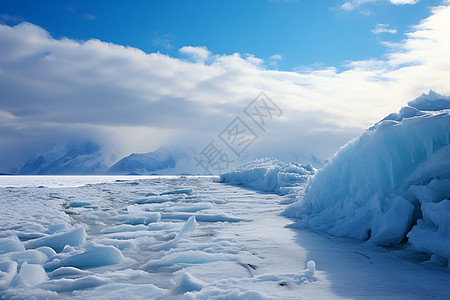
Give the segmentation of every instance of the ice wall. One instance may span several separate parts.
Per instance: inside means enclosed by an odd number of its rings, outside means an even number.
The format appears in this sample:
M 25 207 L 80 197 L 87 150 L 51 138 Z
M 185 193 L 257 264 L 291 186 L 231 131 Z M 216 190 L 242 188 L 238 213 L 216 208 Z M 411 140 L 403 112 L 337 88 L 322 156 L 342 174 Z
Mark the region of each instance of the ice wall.
M 442 96 L 430 91 L 409 103 L 397 113 L 392 114 L 376 124 L 360 136 L 350 141 L 340 149 L 324 167 L 316 173 L 306 194 L 284 211 L 285 215 L 301 219 L 295 225 L 326 231 L 335 235 L 363 239 L 378 245 L 387 245 L 396 244 L 408 237 L 411 244 L 420 250 L 431 253 L 438 259 L 450 259 L 450 128 L 450 98 Z

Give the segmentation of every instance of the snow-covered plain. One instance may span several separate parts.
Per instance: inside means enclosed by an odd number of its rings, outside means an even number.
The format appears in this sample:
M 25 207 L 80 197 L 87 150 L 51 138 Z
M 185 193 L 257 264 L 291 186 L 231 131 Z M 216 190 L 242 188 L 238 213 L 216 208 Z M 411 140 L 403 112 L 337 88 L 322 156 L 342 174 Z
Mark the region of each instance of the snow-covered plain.
M 290 194 L 283 196 L 258 192 L 239 187 L 219 183 L 217 177 L 149 177 L 145 179 L 111 181 L 111 177 L 105 177 L 106 182 L 80 186 L 76 176 L 59 177 L 62 187 L 45 187 L 45 182 L 27 187 L 20 183 L 0 188 L 0 297 L 7 299 L 47 298 L 104 299 L 291 299 L 387 298 L 422 299 L 432 297 L 443 299 L 450 294 L 448 269 L 432 264 L 419 264 L 428 257 L 406 246 L 384 248 L 326 234 L 285 227 L 292 221 L 280 215 Z M 22 177 L 14 177 L 19 183 Z

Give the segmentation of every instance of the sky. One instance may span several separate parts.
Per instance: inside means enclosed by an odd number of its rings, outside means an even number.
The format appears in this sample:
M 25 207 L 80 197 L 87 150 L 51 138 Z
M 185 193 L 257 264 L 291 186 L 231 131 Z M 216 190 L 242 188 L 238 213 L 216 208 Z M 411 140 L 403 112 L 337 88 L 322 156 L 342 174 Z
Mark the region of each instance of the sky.
M 308 162 L 316 158 L 325 160 L 350 139 L 360 134 L 372 124 L 430 89 L 442 94 L 450 94 L 450 9 L 448 1 L 400 0 L 294 1 L 132 1 L 0 1 L 0 172 L 12 172 L 21 166 L 30 155 L 56 144 L 90 139 L 123 155 L 152 151 L 162 146 L 200 151 L 211 141 L 221 144 L 220 134 L 238 116 L 258 137 L 237 159 L 242 160 L 265 156 Z M 272 119 L 263 130 L 244 111 L 262 91 L 279 107 L 282 114 Z
M 288 70 L 319 64 L 338 67 L 347 60 L 359 60 L 382 56 L 386 51 L 380 41 L 399 41 L 410 25 L 416 24 L 429 15 L 428 6 L 437 5 L 440 1 L 420 1 L 412 5 L 393 5 L 392 3 L 417 2 L 412 0 L 374 1 L 356 1 L 352 2 L 324 0 L 272 1 L 267 0 L 249 1 L 234 0 L 228 1 L 168 1 L 152 0 L 130 1 L 126 4 L 122 1 L 65 1 L 57 0 L 35 1 L 2 1 L 0 7 L 5 24 L 13 24 L 19 21 L 26 21 L 44 28 L 55 38 L 66 37 L 77 40 L 87 40 L 94 38 L 107 42 L 138 48 L 148 53 L 158 52 L 175 57 L 180 57 L 178 49 L 184 46 L 205 46 L 214 54 L 229 55 L 234 53 L 251 54 L 282 70 Z M 382 29 L 377 35 L 371 33 L 378 28 Z M 388 30 L 395 30 L 394 34 Z

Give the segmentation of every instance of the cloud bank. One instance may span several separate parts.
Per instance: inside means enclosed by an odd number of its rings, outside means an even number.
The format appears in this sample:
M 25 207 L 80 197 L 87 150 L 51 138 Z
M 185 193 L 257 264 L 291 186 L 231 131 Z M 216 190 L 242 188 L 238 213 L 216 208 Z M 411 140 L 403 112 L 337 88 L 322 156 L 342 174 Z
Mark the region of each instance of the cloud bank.
M 170 57 L 159 53 L 146 53 L 138 49 L 95 40 L 77 41 L 66 38 L 56 40 L 44 29 L 29 23 L 22 23 L 13 27 L 0 24 L 0 173 L 19 166 L 32 152 L 56 142 L 92 139 L 110 147 L 118 148 L 124 155 L 133 152 L 149 152 L 163 145 L 201 148 L 218 135 L 261 91 L 265 91 L 284 112 L 283 116 L 271 124 L 270 128 L 248 149 L 247 156 L 271 155 L 286 159 L 300 159 L 309 157 L 313 154 L 322 159 L 331 155 L 347 140 L 418 95 L 431 89 L 444 94 L 450 94 L 450 37 L 450 6 L 445 5 L 433 8 L 430 17 L 414 27 L 400 44 L 387 44 L 390 49 L 385 59 L 374 59 L 348 62 L 344 71 L 332 67 L 304 68 L 299 71 L 279 71 L 270 68 L 270 63 L 249 54 L 220 55 L 211 53 L 206 47 L 184 47 L 179 50 L 183 58 Z

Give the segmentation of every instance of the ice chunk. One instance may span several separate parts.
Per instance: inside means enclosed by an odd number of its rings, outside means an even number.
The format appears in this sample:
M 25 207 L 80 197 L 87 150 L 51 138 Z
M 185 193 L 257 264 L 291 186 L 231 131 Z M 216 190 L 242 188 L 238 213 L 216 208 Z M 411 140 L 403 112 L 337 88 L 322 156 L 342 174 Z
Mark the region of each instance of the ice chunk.
M 155 239 L 153 237 L 149 237 L 143 236 L 144 237 L 139 237 L 134 239 L 128 240 L 123 240 L 111 238 L 98 238 L 97 237 L 96 242 L 103 245 L 110 245 L 115 247 L 119 249 L 120 250 L 129 249 L 133 249 L 137 247 L 137 245 L 141 244 L 145 244 L 146 245 L 155 243 Z
M 126 217 L 126 221 L 124 221 L 128 224 L 135 225 L 142 224 L 147 225 L 152 222 L 157 222 L 161 219 L 161 215 L 159 212 L 155 212 L 145 211 L 141 208 L 138 206 L 132 205 L 127 207 L 128 214 Z
M 167 195 L 160 196 L 154 195 L 156 196 L 151 196 L 147 198 L 143 198 L 135 200 L 135 203 L 138 204 L 160 203 L 171 202 L 173 202 L 181 200 L 185 198 L 185 195 L 181 195 L 165 194 Z
M 113 246 L 107 246 L 91 243 L 86 245 L 86 249 L 82 252 L 76 251 L 74 254 L 70 253 L 70 255 L 61 259 L 56 259 L 44 265 L 46 269 L 55 269 L 61 267 L 75 267 L 80 269 L 93 268 L 107 265 L 111 265 L 121 263 L 124 259 L 124 258 L 120 250 Z
M 142 271 L 144 270 L 124 269 L 126 270 L 110 271 L 109 271 L 102 273 L 102 277 L 104 277 L 112 280 L 116 282 L 123 281 L 146 281 L 150 279 L 151 277 L 148 272 Z
M 43 247 L 36 248 L 36 250 L 41 252 L 46 255 L 49 259 L 55 256 L 56 254 L 56 253 L 52 248 L 44 246 L 45 247 Z
M 91 206 L 92 204 L 91 202 L 85 201 L 77 201 L 73 200 L 75 201 L 70 201 L 68 204 L 68 206 L 73 208 L 82 207 Z
M 176 230 L 179 228 L 180 228 L 180 223 L 168 222 L 158 222 L 156 223 L 152 223 L 147 225 L 147 230 L 156 231 L 163 230 L 167 231 Z
M 61 252 L 62 253 L 68 253 L 76 251 L 75 248 L 69 245 L 66 245 Z
M 65 223 L 57 223 L 49 225 L 46 232 L 49 234 L 53 234 L 59 231 L 67 231 L 69 229 L 67 224 Z
M 13 279 L 17 272 L 17 262 L 8 260 L 2 260 L 4 261 L 0 261 L 0 286 L 4 286 L 9 285 L 12 279 Z
M 87 271 L 81 270 L 77 268 L 73 267 L 62 267 L 55 270 L 49 274 L 52 278 L 58 278 L 65 277 L 63 278 L 74 277 L 78 277 L 90 275 L 91 273 Z
M 149 231 L 132 231 L 130 232 L 120 232 L 107 234 L 106 237 L 110 239 L 126 240 L 139 238 L 144 237 L 150 237 L 160 234 L 158 233 L 157 233 Z
M 384 213 L 380 213 L 379 217 L 374 219 L 374 221 L 371 227 L 373 236 L 370 240 L 371 243 L 382 245 L 394 245 L 400 242 L 404 237 L 410 225 L 414 206 L 401 196 L 398 196 L 392 199 L 392 204 L 388 210 Z
M 179 288 L 183 293 L 185 292 L 196 291 L 200 290 L 207 285 L 205 282 L 195 277 L 189 273 L 185 271 L 180 281 Z
M 213 207 L 214 206 L 210 203 L 200 203 L 196 204 L 193 204 L 188 206 L 184 205 L 177 205 L 171 206 L 168 210 L 176 212 L 195 212 L 208 209 L 212 209 Z
M 195 216 L 191 216 L 185 223 L 182 228 L 176 236 L 175 238 L 169 241 L 155 245 L 152 246 L 148 249 L 156 250 L 154 251 L 166 250 L 177 247 L 178 244 L 183 243 L 185 239 L 189 238 L 189 234 L 197 229 L 197 224 Z
M 197 225 L 196 218 L 195 216 L 191 216 L 186 222 L 180 231 L 178 235 L 178 237 L 185 235 L 194 231 L 197 229 Z
M 160 196 L 169 195 L 180 194 L 184 194 L 188 195 L 192 194 L 192 189 L 176 189 L 178 190 L 174 190 L 161 193 Z
M 110 233 L 125 232 L 129 232 L 138 231 L 147 230 L 147 226 L 143 225 L 142 224 L 138 225 L 120 224 L 122 225 L 119 225 L 107 228 L 101 230 L 102 233 Z
M 58 292 L 70 292 L 76 290 L 80 290 L 92 288 L 104 284 L 109 283 L 109 280 L 98 276 L 91 275 L 76 279 L 59 279 L 47 281 L 39 285 L 39 287 Z
M 173 265 L 176 264 L 199 264 L 208 262 L 221 261 L 232 261 L 237 259 L 233 255 L 220 253 L 209 253 L 201 251 L 191 250 L 190 251 L 180 252 L 167 255 L 162 258 L 158 260 L 150 261 L 142 266 L 143 269 L 150 269 Z
M 70 230 L 65 232 L 56 233 L 52 235 L 32 240 L 25 243 L 25 247 L 29 249 L 30 248 L 36 248 L 46 246 L 53 248 L 57 252 L 61 252 L 66 245 L 77 246 L 85 242 L 86 237 L 86 233 L 84 227 L 78 226 Z
M 23 263 L 18 274 L 22 283 L 26 285 L 34 286 L 46 281 L 49 279 L 44 269 L 41 265 L 35 264 L 29 264 L 27 262 Z
M 412 228 L 408 235 L 410 241 L 418 250 L 436 254 L 446 260 L 448 265 L 450 260 L 450 200 L 446 199 L 436 203 L 431 202 L 422 204 L 423 220 L 418 220 L 418 224 Z
M 10 259 L 17 262 L 20 266 L 22 263 L 27 262 L 31 264 L 41 264 L 45 263 L 48 259 L 48 258 L 45 254 L 40 251 L 33 249 L 32 250 L 18 251 L 7 254 L 9 258 Z
M 2 254 L 15 251 L 24 251 L 25 249 L 24 245 L 21 242 L 17 236 L 9 236 L 11 237 L 4 238 L 0 238 L 0 254 Z

